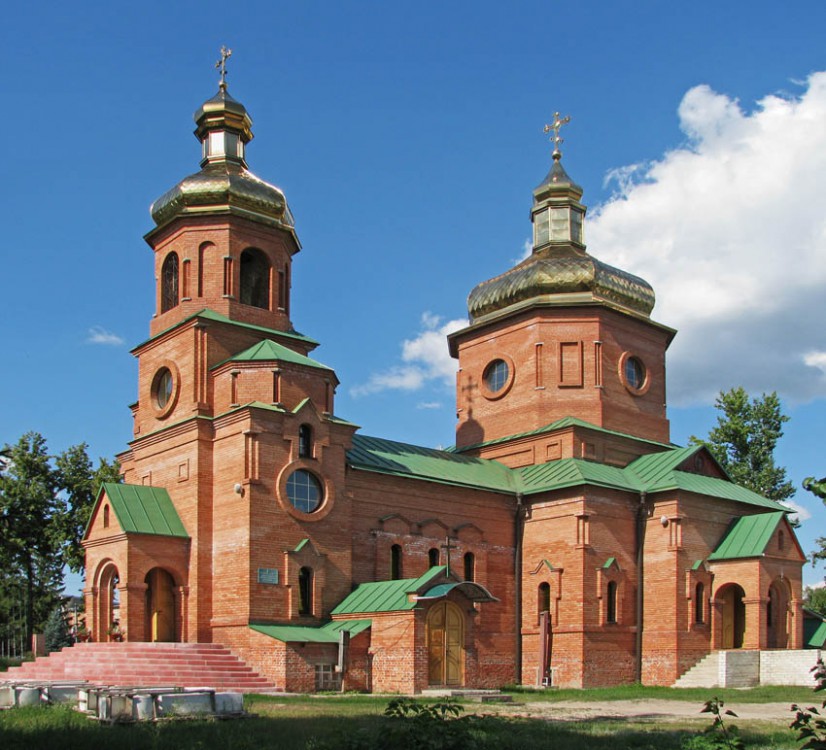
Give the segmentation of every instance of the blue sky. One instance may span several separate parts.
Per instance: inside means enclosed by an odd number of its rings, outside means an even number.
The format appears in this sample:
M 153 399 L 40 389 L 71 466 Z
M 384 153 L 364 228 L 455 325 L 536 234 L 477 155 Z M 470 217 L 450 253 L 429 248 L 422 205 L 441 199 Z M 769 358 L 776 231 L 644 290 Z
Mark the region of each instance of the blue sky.
M 0 442 L 10 442 L 29 429 L 44 433 L 53 452 L 86 440 L 93 455 L 114 455 L 131 439 L 128 405 L 136 396 L 136 365 L 128 350 L 146 337 L 153 303 L 152 258 L 141 236 L 152 228 L 148 204 L 199 165 L 191 113 L 217 89 L 214 63 L 222 43 L 232 48 L 229 89 L 253 114 L 255 138 L 247 153 L 251 171 L 285 190 L 303 247 L 294 264 L 293 319 L 297 329 L 323 342 L 314 355 L 340 375 L 336 411 L 373 434 L 429 445 L 451 444 L 455 425 L 452 376 L 442 335 L 466 315 L 465 299 L 473 285 L 506 269 L 525 253 L 532 189 L 548 172 L 551 148 L 541 130 L 557 110 L 573 118 L 563 133 L 566 170 L 586 189 L 588 251 L 650 280 L 659 296 L 653 318 L 681 330 L 669 354 L 669 412 L 676 443 L 713 426 L 715 392 L 741 383 L 754 393 L 778 390 L 791 417 L 777 454 L 797 486 L 805 475 L 826 475 L 823 436 L 826 419 L 826 218 L 822 202 L 826 189 L 826 3 L 803 1 L 783 10 L 775 2 L 550 2 L 245 2 L 200 2 L 17 4 L 6 13 L 2 41 L 7 125 L 0 191 L 4 360 L 0 373 Z M 820 501 L 801 490 L 795 500 L 806 518 L 800 535 L 807 552 L 823 532 L 826 514 Z M 806 582 L 820 581 L 824 572 L 806 566 Z

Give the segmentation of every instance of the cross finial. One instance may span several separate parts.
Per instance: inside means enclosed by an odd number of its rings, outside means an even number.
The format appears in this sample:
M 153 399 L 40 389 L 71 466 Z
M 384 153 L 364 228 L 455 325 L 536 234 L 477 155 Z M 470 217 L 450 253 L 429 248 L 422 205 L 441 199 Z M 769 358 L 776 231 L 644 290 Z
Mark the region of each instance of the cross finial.
M 220 52 L 221 57 L 215 64 L 215 68 L 220 70 L 220 81 L 219 86 L 222 90 L 226 90 L 226 63 L 232 54 L 232 50 L 227 48 L 226 46 L 222 46 Z
M 563 139 L 560 137 L 559 132 L 562 126 L 568 124 L 571 120 L 570 116 L 565 116 L 564 118 L 560 118 L 560 112 L 554 112 L 554 120 L 552 124 L 544 126 L 544 131 L 546 134 L 553 131 L 553 136 L 549 139 L 554 145 L 554 149 L 552 155 L 555 160 L 559 160 L 562 155 L 559 146 L 563 143 Z

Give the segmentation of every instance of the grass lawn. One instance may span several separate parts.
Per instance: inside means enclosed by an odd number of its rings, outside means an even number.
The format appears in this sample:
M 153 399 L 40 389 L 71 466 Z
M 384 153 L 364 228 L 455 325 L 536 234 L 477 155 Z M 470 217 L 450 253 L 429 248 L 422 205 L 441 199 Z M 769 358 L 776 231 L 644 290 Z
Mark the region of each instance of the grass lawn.
M 403 719 L 389 720 L 381 717 L 389 697 L 349 695 L 341 696 L 249 696 L 246 709 L 257 716 L 251 719 L 222 721 L 196 720 L 113 726 L 102 725 L 63 707 L 19 709 L 0 712 L 0 749 L 5 750 L 94 750 L 101 748 L 124 750 L 268 750 L 304 750 L 312 737 L 327 741 L 334 748 L 343 738 L 361 732 L 380 738 L 386 731 L 389 721 L 410 721 Z M 568 722 L 520 718 L 492 717 L 481 722 L 487 742 L 479 747 L 501 750 L 524 750 L 529 747 L 574 750 L 679 750 L 682 741 L 706 725 L 694 722 L 618 720 L 583 722 Z M 653 688 L 627 687 L 616 690 L 558 691 L 516 695 L 516 700 L 569 700 L 601 702 L 616 699 L 681 699 L 695 701 L 699 709 L 712 691 L 702 690 L 698 699 L 692 692 Z M 740 724 L 748 748 L 780 750 L 798 748 L 792 733 L 782 723 L 754 722 Z M 763 688 L 750 691 L 715 691 L 732 704 L 750 702 L 809 700 L 812 694 L 804 689 Z M 485 707 L 477 703 L 465 703 L 464 714 L 482 713 Z M 412 750 L 418 745 L 404 745 Z

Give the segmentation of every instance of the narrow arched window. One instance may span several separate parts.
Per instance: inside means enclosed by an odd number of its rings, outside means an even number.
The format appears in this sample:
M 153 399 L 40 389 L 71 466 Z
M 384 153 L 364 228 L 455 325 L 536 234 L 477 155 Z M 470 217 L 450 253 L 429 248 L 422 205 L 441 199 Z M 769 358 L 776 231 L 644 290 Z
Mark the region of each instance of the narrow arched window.
M 428 559 L 429 567 L 439 566 L 439 562 L 440 554 L 438 548 L 431 548 L 428 553 Z
M 299 428 L 298 438 L 299 437 L 298 451 L 299 457 L 308 458 L 312 458 L 314 453 L 313 448 L 313 431 L 311 426 L 307 424 L 302 424 Z
M 606 610 L 607 614 L 606 619 L 607 623 L 617 623 L 617 583 L 613 581 L 609 581 L 607 588 L 607 605 Z
M 103 511 L 103 524 L 104 528 L 108 528 L 110 524 L 110 509 L 108 504 L 105 504 Z
M 538 614 L 550 611 L 550 586 L 548 582 L 543 582 L 538 586 L 537 605 Z
M 269 298 L 270 284 L 270 264 L 266 256 L 262 251 L 252 248 L 248 248 L 242 252 L 240 259 L 240 301 L 244 304 L 269 310 L 270 302 Z
M 474 581 L 475 575 L 475 555 L 471 552 L 466 552 L 463 559 L 464 565 L 464 580 L 469 581 Z
M 695 610 L 694 613 L 695 617 L 694 618 L 696 624 L 703 624 L 705 619 L 704 602 L 704 584 L 700 582 L 695 585 L 694 606 Z
M 299 586 L 299 615 L 311 615 L 313 611 L 313 570 L 308 567 L 302 567 L 299 572 L 298 580 Z
M 391 580 L 398 580 L 402 578 L 402 549 L 400 545 L 394 544 L 391 548 Z
M 161 280 L 161 313 L 165 312 L 177 306 L 179 302 L 179 265 L 177 253 L 171 252 L 165 259 L 162 267 Z

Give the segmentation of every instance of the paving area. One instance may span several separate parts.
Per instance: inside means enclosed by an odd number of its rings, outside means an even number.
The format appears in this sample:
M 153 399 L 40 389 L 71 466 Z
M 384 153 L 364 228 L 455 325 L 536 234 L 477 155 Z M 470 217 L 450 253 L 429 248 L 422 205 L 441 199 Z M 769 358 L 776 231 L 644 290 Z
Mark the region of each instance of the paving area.
M 648 699 L 644 700 L 621 700 L 593 702 L 562 701 L 558 702 L 530 701 L 508 704 L 486 704 L 482 712 L 490 714 L 564 721 L 585 721 L 631 719 L 636 721 L 679 720 L 696 720 L 700 723 L 710 723 L 711 718 L 709 714 L 700 713 L 702 705 L 686 701 Z M 789 703 L 744 704 L 728 703 L 724 708 L 733 710 L 741 720 L 763 720 L 788 725 L 793 719 Z

